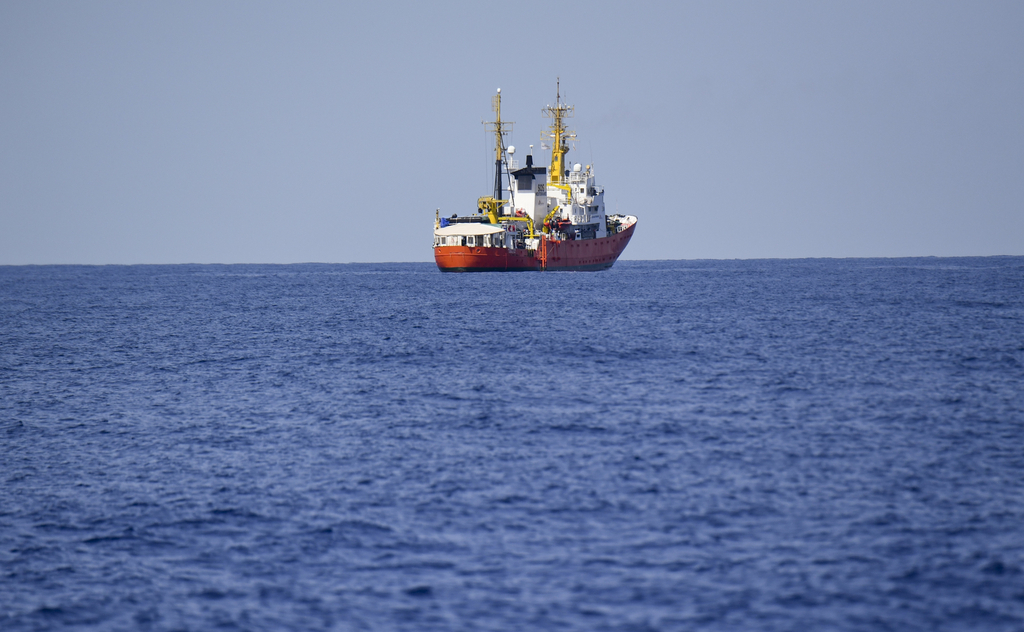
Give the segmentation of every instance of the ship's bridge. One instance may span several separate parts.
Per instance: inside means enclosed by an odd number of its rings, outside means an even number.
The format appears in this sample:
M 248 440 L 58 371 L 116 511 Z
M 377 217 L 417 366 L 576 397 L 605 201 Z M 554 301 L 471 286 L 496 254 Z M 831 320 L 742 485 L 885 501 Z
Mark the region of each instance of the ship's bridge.
M 510 214 L 522 213 L 530 217 L 536 226 L 541 224 L 545 215 L 550 211 L 550 205 L 547 197 L 546 182 L 547 167 L 533 166 L 533 155 L 526 155 L 526 167 L 510 169 L 510 174 L 512 178 L 511 195 L 504 211 Z

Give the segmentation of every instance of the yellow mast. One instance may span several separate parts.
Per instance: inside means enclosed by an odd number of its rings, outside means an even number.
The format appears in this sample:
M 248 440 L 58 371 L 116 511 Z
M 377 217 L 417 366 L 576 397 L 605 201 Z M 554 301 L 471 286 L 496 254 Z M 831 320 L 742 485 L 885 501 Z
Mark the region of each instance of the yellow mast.
M 560 102 L 560 77 L 556 85 L 556 105 L 545 107 L 542 111 L 545 116 L 554 120 L 547 134 L 548 138 L 552 140 L 552 154 L 549 172 L 549 182 L 558 187 L 563 182 L 565 167 L 564 156 L 569 150 L 567 141 L 576 138 L 575 133 L 566 129 L 563 119 L 573 117 L 574 107 Z
M 500 201 L 503 197 L 501 178 L 503 159 L 505 151 L 504 142 L 504 136 L 508 135 L 512 130 L 513 126 L 513 122 L 503 122 L 501 119 L 501 89 L 497 88 L 497 93 L 492 99 L 492 109 L 495 113 L 495 120 L 492 122 L 483 122 L 487 126 L 487 130 L 495 133 L 495 181 L 493 198 Z
M 484 196 L 478 199 L 477 206 L 479 212 L 488 214 L 490 223 L 495 224 L 499 222 L 499 212 L 503 202 L 501 178 L 504 152 L 504 137 L 512 131 L 513 122 L 505 122 L 501 120 L 501 91 L 499 87 L 496 94 L 492 99 L 492 108 L 495 113 L 495 120 L 491 122 L 484 121 L 488 131 L 495 132 L 495 176 L 493 196 Z

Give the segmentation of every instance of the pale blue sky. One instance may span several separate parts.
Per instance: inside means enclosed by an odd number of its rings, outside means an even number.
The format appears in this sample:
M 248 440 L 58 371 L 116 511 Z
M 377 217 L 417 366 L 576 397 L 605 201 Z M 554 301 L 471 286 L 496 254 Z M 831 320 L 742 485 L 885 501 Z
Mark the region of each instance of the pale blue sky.
M 885 2 L 381 3 L 351 7 L 335 2 L 6 2 L 0 4 L 0 263 L 94 263 L 430 261 L 434 212 L 467 214 L 492 185 L 490 145 L 483 127 L 495 88 L 502 87 L 505 118 L 515 121 L 514 145 L 539 145 L 543 106 L 553 101 L 556 76 L 576 111 L 577 148 L 569 160 L 594 164 L 611 210 L 640 216 L 637 232 L 623 258 L 650 259 L 1024 254 L 1024 2 Z

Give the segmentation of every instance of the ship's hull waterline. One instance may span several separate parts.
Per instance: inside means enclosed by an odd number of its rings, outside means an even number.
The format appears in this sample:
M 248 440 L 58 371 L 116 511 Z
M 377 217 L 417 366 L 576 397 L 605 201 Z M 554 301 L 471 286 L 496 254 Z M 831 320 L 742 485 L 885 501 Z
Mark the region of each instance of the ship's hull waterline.
M 502 247 L 438 246 L 434 248 L 435 261 L 442 272 L 544 271 L 600 271 L 611 267 L 630 241 L 636 224 L 633 223 L 619 233 L 600 239 L 557 241 L 543 238 L 537 251 L 509 250 Z

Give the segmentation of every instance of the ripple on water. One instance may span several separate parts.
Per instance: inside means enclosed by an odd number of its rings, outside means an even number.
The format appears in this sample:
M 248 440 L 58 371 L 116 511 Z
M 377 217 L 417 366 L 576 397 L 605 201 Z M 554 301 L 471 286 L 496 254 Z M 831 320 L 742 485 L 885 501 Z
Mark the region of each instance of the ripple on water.
M 604 274 L 442 275 L 426 264 L 254 266 L 0 267 L 0 437 L 0 629 L 496 629 L 622 630 L 759 629 L 1021 630 L 1024 626 L 1024 390 L 1024 258 L 622 262 Z

